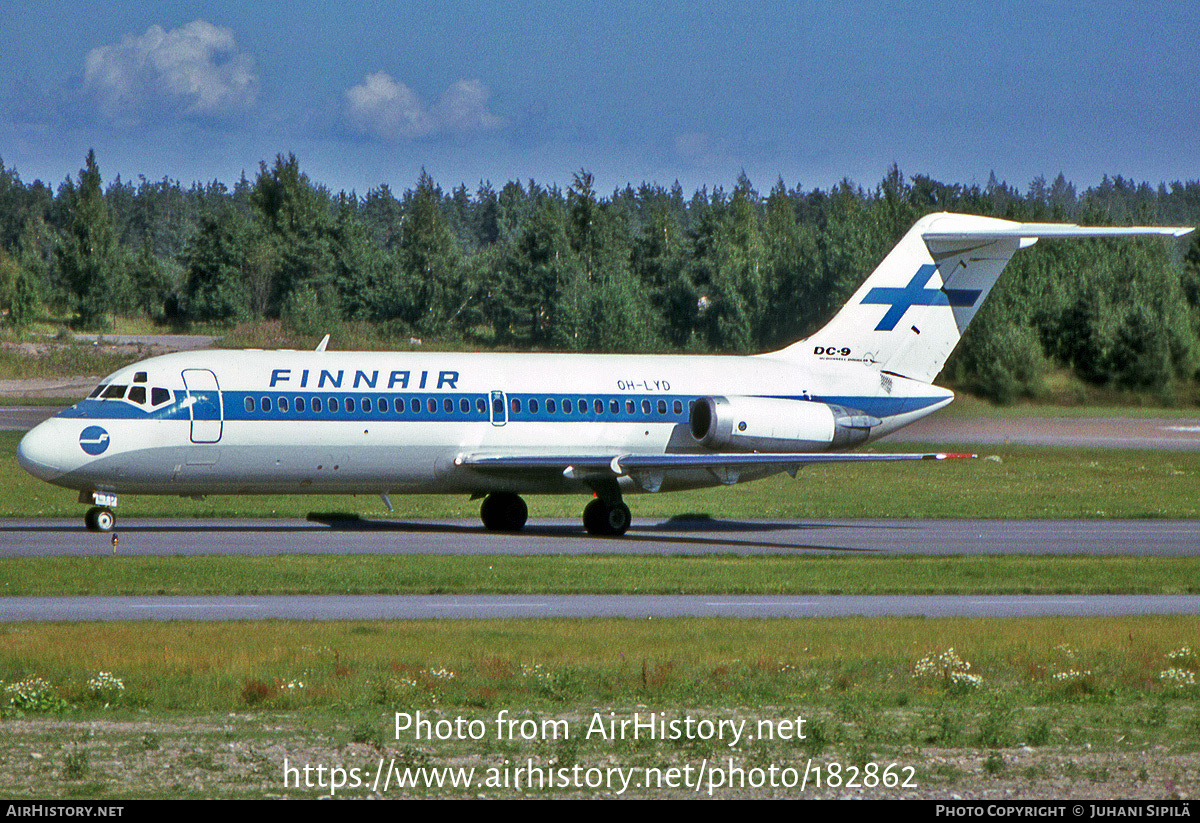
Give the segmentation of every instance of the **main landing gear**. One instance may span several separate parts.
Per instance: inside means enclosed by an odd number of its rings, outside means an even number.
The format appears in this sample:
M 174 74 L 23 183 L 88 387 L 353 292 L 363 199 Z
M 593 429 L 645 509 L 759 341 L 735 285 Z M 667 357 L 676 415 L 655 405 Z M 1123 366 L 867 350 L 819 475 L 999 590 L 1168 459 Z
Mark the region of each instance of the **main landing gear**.
M 629 527 L 631 520 L 631 513 L 629 507 L 619 500 L 615 504 L 611 504 L 600 498 L 595 498 L 585 508 L 583 514 L 583 523 L 587 532 L 594 535 L 607 536 L 616 536 L 623 535 Z
M 488 495 L 484 500 L 480 512 L 482 522 L 488 530 L 514 532 L 518 531 L 525 525 L 528 514 L 527 506 L 520 496 L 506 492 L 499 492 Z M 588 533 L 600 536 L 620 536 L 627 531 L 631 522 L 631 511 L 618 496 L 614 502 L 599 497 L 591 501 L 585 508 L 583 514 L 583 525 Z
M 527 506 L 521 497 L 512 493 L 501 492 L 488 495 L 482 504 L 480 512 L 481 519 L 484 525 L 488 530 L 514 532 L 519 531 L 525 525 L 528 514 Z

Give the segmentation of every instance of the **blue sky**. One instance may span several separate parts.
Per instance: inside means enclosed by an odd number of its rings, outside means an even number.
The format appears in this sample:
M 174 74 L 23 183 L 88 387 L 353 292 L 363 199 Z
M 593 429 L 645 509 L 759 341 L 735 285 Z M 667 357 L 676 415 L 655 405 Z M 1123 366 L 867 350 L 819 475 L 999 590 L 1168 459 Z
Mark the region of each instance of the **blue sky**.
M 25 179 L 57 183 L 77 173 L 89 148 L 95 148 L 106 183 L 115 177 L 233 182 L 280 153 L 294 152 L 313 181 L 362 194 L 383 182 L 402 192 L 426 169 L 443 188 L 530 179 L 567 186 L 580 168 L 593 172 L 599 192 L 643 182 L 731 188 L 742 169 L 764 194 L 781 176 L 788 186 L 828 188 L 846 177 L 872 188 L 894 162 L 908 175 L 925 174 L 947 182 L 986 183 L 991 172 L 1023 190 L 1037 174 L 1052 179 L 1061 171 L 1081 189 L 1097 184 L 1105 173 L 1153 183 L 1200 179 L 1200 53 L 1192 35 L 1194 5 L 1173 0 L 1133 2 L 738 2 L 538 2 L 311 2 L 97 2 L 32 0 L 16 15 L 0 59 L 0 159 Z

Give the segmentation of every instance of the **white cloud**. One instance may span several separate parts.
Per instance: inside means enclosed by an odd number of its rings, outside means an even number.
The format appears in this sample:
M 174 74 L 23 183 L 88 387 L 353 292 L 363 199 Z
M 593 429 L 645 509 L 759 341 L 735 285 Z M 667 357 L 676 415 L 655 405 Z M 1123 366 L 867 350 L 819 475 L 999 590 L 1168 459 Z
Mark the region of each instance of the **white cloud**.
M 232 30 L 198 20 L 168 31 L 154 24 L 142 36 L 126 35 L 119 43 L 93 48 L 86 57 L 84 79 L 85 88 L 95 95 L 102 114 L 111 119 L 134 118 L 162 108 L 177 111 L 188 117 L 204 118 L 225 115 L 251 108 L 257 101 L 259 86 L 253 56 L 238 52 Z
M 439 134 L 466 134 L 502 128 L 505 121 L 487 109 L 491 91 L 478 79 L 460 80 L 449 87 L 432 107 L 426 105 L 415 91 L 382 71 L 365 76 L 363 83 L 354 86 L 346 91 L 346 117 L 354 129 L 377 138 L 392 141 L 418 138 Z

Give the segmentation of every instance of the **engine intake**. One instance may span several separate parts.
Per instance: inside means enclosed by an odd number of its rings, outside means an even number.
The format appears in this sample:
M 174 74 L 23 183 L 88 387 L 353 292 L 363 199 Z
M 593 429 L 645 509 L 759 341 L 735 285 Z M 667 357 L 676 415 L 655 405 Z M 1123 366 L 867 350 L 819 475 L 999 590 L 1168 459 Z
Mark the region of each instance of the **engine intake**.
M 693 404 L 689 419 L 692 436 L 702 445 L 710 449 L 769 453 L 819 451 L 835 448 L 848 448 L 867 441 L 872 427 L 880 425 L 882 421 L 863 412 L 835 405 L 811 401 L 740 396 L 731 397 L 702 397 Z

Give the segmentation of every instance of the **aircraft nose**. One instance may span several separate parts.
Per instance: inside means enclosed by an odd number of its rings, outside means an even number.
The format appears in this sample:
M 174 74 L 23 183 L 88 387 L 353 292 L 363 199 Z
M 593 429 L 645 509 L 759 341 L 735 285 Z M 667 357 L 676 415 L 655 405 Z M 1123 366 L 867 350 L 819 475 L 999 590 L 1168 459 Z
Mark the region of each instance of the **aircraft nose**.
M 61 437 L 44 423 L 37 426 L 26 434 L 19 443 L 17 450 L 17 459 L 22 468 L 39 479 L 50 481 L 62 475 L 64 471 L 59 464 L 61 460 Z

